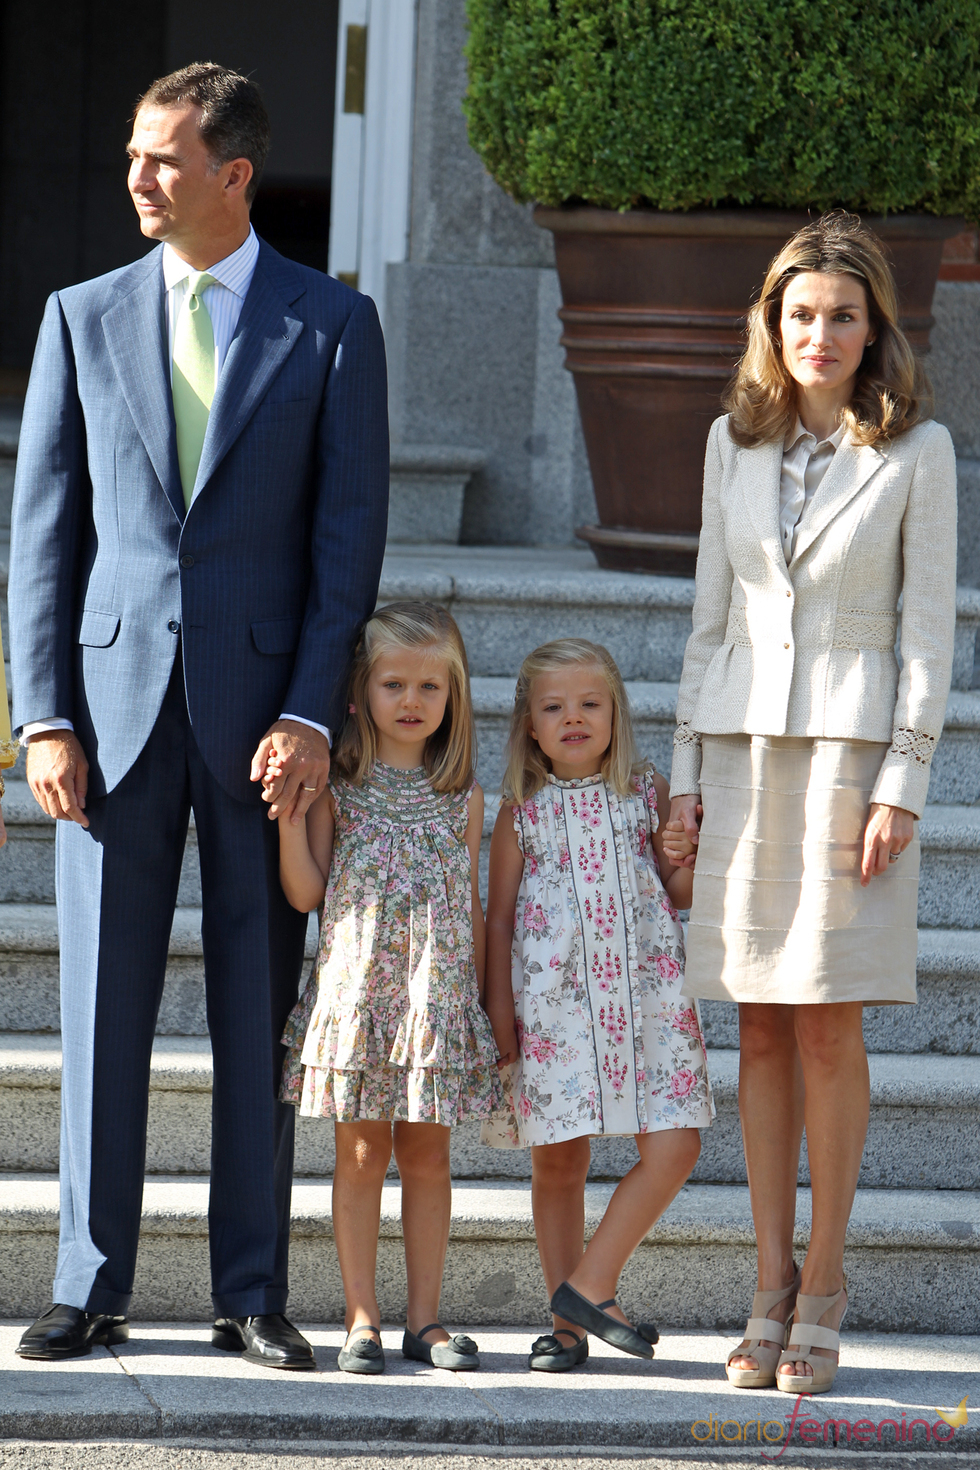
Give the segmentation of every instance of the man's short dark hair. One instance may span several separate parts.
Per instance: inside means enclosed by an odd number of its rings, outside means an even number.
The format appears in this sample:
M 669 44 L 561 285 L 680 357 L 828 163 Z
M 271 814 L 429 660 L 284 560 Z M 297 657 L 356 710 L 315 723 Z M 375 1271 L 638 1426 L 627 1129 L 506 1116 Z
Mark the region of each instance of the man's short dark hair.
M 190 102 L 201 109 L 200 136 L 214 159 L 216 168 L 236 158 L 244 157 L 252 164 L 253 174 L 246 190 L 246 200 L 252 204 L 269 150 L 271 138 L 269 119 L 258 86 L 248 78 L 213 62 L 198 62 L 182 68 L 155 81 L 137 101 L 135 113 L 148 106 L 171 107 Z

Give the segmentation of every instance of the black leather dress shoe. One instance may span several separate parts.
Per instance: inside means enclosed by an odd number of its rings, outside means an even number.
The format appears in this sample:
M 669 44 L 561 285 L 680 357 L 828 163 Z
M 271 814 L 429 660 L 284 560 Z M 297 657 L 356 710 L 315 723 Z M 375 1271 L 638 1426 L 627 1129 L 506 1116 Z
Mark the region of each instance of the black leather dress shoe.
M 212 1345 L 223 1350 L 241 1352 L 245 1360 L 272 1368 L 292 1370 L 313 1370 L 316 1365 L 312 1347 L 283 1314 L 264 1314 L 245 1318 L 220 1318 L 215 1321 L 212 1332 Z
M 109 1346 L 129 1341 L 129 1323 L 125 1317 L 88 1312 L 71 1306 L 55 1304 L 43 1314 L 24 1332 L 15 1351 L 20 1357 L 50 1361 L 88 1354 L 95 1345 Z

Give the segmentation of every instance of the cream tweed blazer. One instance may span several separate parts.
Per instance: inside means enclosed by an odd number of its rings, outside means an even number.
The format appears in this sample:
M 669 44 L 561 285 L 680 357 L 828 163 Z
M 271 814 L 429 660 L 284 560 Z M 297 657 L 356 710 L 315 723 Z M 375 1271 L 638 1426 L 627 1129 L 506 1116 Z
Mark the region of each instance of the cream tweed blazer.
M 678 698 L 671 795 L 698 793 L 702 734 L 815 736 L 889 743 L 871 799 L 921 814 L 926 801 L 931 757 L 941 734 L 951 677 L 955 623 L 956 459 L 948 430 L 931 420 L 880 447 L 859 446 L 845 436 L 799 524 L 795 554 L 787 567 L 779 533 L 779 487 L 784 441 L 744 449 L 733 443 L 725 415 L 713 423 L 708 439 L 692 633 L 687 643 Z M 901 672 L 895 650 L 901 596 Z

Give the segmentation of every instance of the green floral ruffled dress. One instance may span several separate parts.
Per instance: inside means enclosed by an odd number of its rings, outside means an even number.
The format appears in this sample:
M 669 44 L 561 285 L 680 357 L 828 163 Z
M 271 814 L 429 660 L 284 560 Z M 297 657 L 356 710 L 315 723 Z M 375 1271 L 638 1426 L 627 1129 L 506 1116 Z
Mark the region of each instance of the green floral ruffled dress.
M 282 1040 L 289 1049 L 279 1095 L 305 1115 L 338 1119 L 423 1121 L 451 1126 L 471 1118 L 488 1118 L 502 1102 L 492 1029 L 480 1002 L 473 956 L 470 857 L 465 841 L 470 793 L 435 793 L 423 769 L 400 770 L 377 763 L 361 788 L 339 779 L 331 785 L 337 817 L 330 877 L 321 915 L 318 954 L 306 989 L 290 1017 Z

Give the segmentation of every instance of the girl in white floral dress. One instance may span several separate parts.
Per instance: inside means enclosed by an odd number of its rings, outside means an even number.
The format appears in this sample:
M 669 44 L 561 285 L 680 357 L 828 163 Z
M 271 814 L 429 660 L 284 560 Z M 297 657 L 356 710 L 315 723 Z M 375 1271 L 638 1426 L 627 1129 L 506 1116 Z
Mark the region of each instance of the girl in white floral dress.
M 449 1129 L 468 1118 L 488 1118 L 502 1103 L 493 1035 L 482 1005 L 484 922 L 476 883 L 484 798 L 473 778 L 473 723 L 466 655 L 458 629 L 444 608 L 424 603 L 400 603 L 380 609 L 366 625 L 351 667 L 350 717 L 334 752 L 331 785 L 296 823 L 280 817 L 280 872 L 290 904 L 306 912 L 323 904 L 314 972 L 282 1038 L 288 1049 L 280 1095 L 304 1115 L 335 1119 L 334 1233 L 345 1293 L 348 1336 L 338 1362 L 345 1371 L 376 1374 L 384 1369 L 375 1281 L 382 1187 L 392 1151 L 400 1174 L 409 1310 L 402 1355 L 456 1371 L 479 1367 L 476 1343 L 461 1334 L 451 1338 L 437 1320 L 451 1209 Z M 274 779 L 279 767 L 271 761 L 266 779 Z
M 714 1114 L 696 1004 L 681 998 L 685 947 L 676 908 L 690 906 L 693 871 L 670 863 L 665 853 L 658 812 L 669 810 L 667 781 L 636 756 L 626 693 L 617 667 L 604 647 L 567 638 L 541 647 L 525 660 L 518 679 L 503 800 L 491 845 L 486 1002 L 503 1068 L 515 1064 L 508 1076 L 514 1104 L 509 1141 L 497 1123 L 484 1130 L 485 1141 L 532 1147 L 532 1214 L 554 1321 L 554 1332 L 533 1342 L 529 1367 L 558 1372 L 587 1360 L 587 1331 L 636 1356 L 651 1357 L 658 1333 L 650 1324 L 631 1325 L 615 1303 L 618 1279 L 626 1261 L 687 1179 L 700 1153 L 700 1130 Z M 584 1193 L 592 1136 L 634 1135 L 640 1159 L 619 1184 L 587 1249 L 584 1245 Z M 685 836 L 671 832 L 672 854 L 680 864 L 695 852 Z

